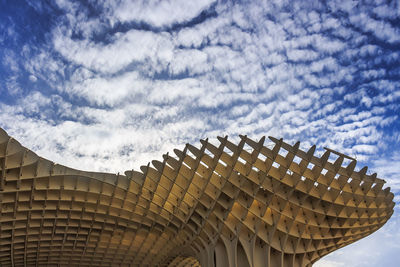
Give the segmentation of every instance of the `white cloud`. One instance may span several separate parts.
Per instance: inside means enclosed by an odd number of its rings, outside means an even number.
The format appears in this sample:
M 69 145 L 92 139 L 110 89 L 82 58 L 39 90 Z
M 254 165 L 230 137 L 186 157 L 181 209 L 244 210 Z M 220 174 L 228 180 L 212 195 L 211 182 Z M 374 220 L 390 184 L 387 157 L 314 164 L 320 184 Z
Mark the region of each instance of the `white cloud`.
M 316 52 L 311 50 L 293 49 L 294 50 L 289 50 L 287 55 L 289 60 L 296 61 L 311 61 L 316 59 L 320 56 Z
M 37 77 L 33 75 L 29 75 L 29 80 L 34 83 L 35 82 L 37 81 Z
M 18 77 L 17 75 L 13 75 L 13 76 L 8 77 L 5 82 L 5 86 L 7 90 L 10 95 L 17 95 L 21 93 L 22 91 L 18 82 Z
M 6 49 L 5 48 L 4 55 L 2 61 L 3 61 L 2 63 L 9 68 L 12 72 L 16 72 L 20 70 L 19 69 L 18 63 L 16 59 L 16 55 L 12 50 Z
M 209 71 L 213 68 L 207 62 L 208 57 L 205 52 L 194 49 L 186 50 L 179 50 L 174 53 L 174 57 L 171 59 L 169 67 L 171 74 L 175 75 L 183 72 L 187 72 L 191 75 L 201 74 Z
M 127 99 L 134 99 L 137 95 L 145 93 L 149 83 L 142 79 L 137 72 L 127 72 L 122 75 L 110 78 L 104 78 L 101 76 L 92 77 L 84 80 L 78 83 L 74 82 L 67 84 L 65 90 L 67 93 L 87 99 L 92 104 L 113 106 Z
M 214 0 L 190 1 L 180 0 L 158 1 L 157 0 L 145 1 L 138 0 L 133 2 L 131 1 L 124 0 L 119 2 L 100 1 L 108 11 L 108 15 L 113 19 L 122 22 L 138 22 L 136 23 L 144 22 L 156 27 L 169 26 L 178 23 L 182 23 L 190 20 L 199 15 L 203 10 L 208 8 L 211 4 L 215 2 Z
M 101 43 L 92 43 L 87 40 L 73 40 L 63 32 L 55 31 L 53 35 L 53 44 L 55 49 L 68 60 L 76 64 L 85 66 L 87 68 L 107 73 L 114 73 L 134 62 L 149 60 L 154 64 L 153 68 L 158 69 L 156 64 L 164 65 L 172 59 L 173 53 L 173 48 L 171 40 L 171 36 L 167 33 L 158 34 L 146 31 L 138 30 L 131 30 L 124 34 L 119 34 L 113 42 L 105 45 Z
M 388 23 L 382 20 L 376 20 L 372 18 L 368 15 L 364 13 L 360 13 L 358 14 L 354 14 L 350 16 L 350 22 L 364 31 L 372 33 L 379 39 L 384 40 L 390 43 L 398 43 L 400 40 L 400 33 L 398 28 L 393 28 L 390 23 Z
M 378 158 L 373 161 L 372 160 L 373 166 L 373 170 L 379 174 L 379 176 L 385 179 L 390 187 L 398 193 L 400 192 L 400 166 L 398 163 L 400 160 L 400 153 L 396 151 L 395 150 L 392 154 L 387 157 L 383 158 Z

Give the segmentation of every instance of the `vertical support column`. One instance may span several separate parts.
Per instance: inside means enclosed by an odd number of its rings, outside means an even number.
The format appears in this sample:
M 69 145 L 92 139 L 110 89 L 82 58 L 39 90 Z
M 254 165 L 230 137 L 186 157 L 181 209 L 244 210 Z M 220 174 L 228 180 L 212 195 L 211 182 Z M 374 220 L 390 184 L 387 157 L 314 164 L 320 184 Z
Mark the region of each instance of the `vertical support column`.
M 210 245 L 206 248 L 207 254 L 207 263 L 209 263 L 205 266 L 215 267 L 215 245 L 213 244 L 208 244 Z
M 249 238 L 245 238 L 241 236 L 240 235 L 239 239 L 244 250 L 248 261 L 250 266 L 253 267 L 254 267 L 254 257 L 255 243 L 256 237 L 254 234 L 253 236 Z
M 201 252 L 199 254 L 199 261 L 201 266 L 206 266 L 207 262 L 207 257 L 206 252 L 205 250 L 201 250 Z
M 201 265 L 201 266 L 214 267 L 215 267 L 214 255 L 215 245 L 216 244 L 208 244 L 200 253 L 199 261 Z
M 222 240 L 220 239 L 219 239 L 216 244 L 215 248 L 216 260 L 216 267 L 225 267 L 229 266 L 229 259 L 227 254 L 227 250 Z
M 282 252 L 272 248 L 270 248 L 270 266 L 277 267 L 283 266 L 283 254 Z
M 270 249 L 268 245 L 262 242 L 256 242 L 254 249 L 254 267 L 268 267 L 270 266 L 269 261 L 269 253 Z
M 230 267 L 237 267 L 237 246 L 238 238 L 236 237 L 232 238 L 234 239 L 229 239 L 223 236 L 221 236 L 221 240 L 224 242 L 228 258 L 229 266 Z

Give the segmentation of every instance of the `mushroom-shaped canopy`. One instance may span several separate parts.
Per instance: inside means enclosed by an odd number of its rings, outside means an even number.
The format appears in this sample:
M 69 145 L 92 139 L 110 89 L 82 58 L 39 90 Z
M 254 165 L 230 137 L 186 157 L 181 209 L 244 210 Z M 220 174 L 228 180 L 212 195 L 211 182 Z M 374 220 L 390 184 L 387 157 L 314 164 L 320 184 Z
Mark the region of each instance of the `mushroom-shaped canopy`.
M 63 265 L 96 266 L 301 266 L 309 266 L 328 253 L 354 242 L 376 231 L 389 219 L 393 212 L 393 195 L 389 188 L 383 189 L 384 181 L 374 174 L 368 175 L 366 167 L 356 172 L 356 160 L 330 149 L 320 157 L 314 156 L 315 146 L 306 151 L 301 150 L 299 142 L 293 145 L 271 137 L 272 145 L 266 147 L 264 137 L 257 141 L 241 135 L 237 145 L 226 138 L 219 138 L 219 144 L 214 144 L 202 139 L 200 148 L 187 144 L 183 150 L 174 150 L 175 156 L 165 155 L 163 161 L 153 161 L 152 165 L 142 166 L 140 171 L 126 171 L 125 175 L 80 171 L 56 164 L 35 154 L 0 129 L 0 266 Z

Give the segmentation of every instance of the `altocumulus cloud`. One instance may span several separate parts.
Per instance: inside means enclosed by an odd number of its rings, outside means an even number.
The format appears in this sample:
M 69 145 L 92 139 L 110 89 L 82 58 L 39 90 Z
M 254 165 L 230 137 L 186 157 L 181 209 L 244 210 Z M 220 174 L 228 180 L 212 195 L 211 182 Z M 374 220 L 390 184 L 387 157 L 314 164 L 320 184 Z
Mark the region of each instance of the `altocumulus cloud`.
M 241 133 L 256 138 L 267 135 L 285 138 L 288 142 L 302 141 L 304 150 L 313 144 L 330 147 L 356 157 L 361 167 L 365 164 L 388 182 L 396 196 L 395 201 L 400 202 L 400 171 L 399 167 L 400 129 L 399 117 L 400 97 L 400 9 L 398 1 L 324 1 L 243 1 L 236 3 L 225 1 L 73 1 L 59 0 L 53 1 L 1 1 L 0 16 L 0 78 L 0 125 L 21 142 L 42 156 L 72 167 L 88 170 L 119 172 L 138 167 L 186 143 L 198 144 L 198 139 L 226 135 L 236 140 Z M 326 257 L 316 266 L 394 266 L 400 261 L 399 232 L 400 217 L 398 207 L 386 226 L 366 239 Z

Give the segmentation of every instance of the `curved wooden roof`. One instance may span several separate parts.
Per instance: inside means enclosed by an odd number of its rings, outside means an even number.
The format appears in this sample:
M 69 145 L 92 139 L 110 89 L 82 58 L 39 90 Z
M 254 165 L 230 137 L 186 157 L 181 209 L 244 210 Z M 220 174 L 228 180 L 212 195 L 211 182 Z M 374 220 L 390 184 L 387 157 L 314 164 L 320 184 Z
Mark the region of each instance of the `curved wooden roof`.
M 375 175 L 367 175 L 367 167 L 355 172 L 356 160 L 329 149 L 320 157 L 314 156 L 315 146 L 306 151 L 299 150 L 299 142 L 291 146 L 281 140 L 270 137 L 274 144 L 271 148 L 264 146 L 265 137 L 257 142 L 243 135 L 238 145 L 225 138 L 219 138 L 219 144 L 215 145 L 202 139 L 200 149 L 188 144 L 183 151 L 174 150 L 176 156 L 164 155 L 164 162 L 153 161 L 151 166 L 142 166 L 140 171 L 128 171 L 123 175 L 80 171 L 56 164 L 40 157 L 24 147 L 0 128 L 0 266 L 191 266 L 309 266 L 326 254 L 356 241 L 376 231 L 389 219 L 393 212 L 393 195 L 389 188 L 383 189 L 384 181 Z

